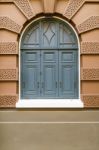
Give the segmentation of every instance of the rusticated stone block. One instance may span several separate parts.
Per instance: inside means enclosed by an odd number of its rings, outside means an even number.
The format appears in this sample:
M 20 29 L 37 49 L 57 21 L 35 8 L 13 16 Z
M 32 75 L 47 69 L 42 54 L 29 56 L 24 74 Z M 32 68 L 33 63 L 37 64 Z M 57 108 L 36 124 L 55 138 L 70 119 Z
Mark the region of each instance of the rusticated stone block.
M 81 45 L 81 54 L 99 54 L 99 42 L 82 42 Z
M 3 108 L 10 107 L 15 107 L 17 100 L 18 100 L 18 96 L 16 95 L 0 95 L 0 107 L 5 107 Z
M 98 107 L 99 109 L 99 95 L 92 95 L 88 94 L 90 95 L 82 95 L 81 98 L 82 96 L 82 100 L 84 103 L 84 107 L 90 107 L 88 108 L 94 107 Z
M 23 12 L 25 16 L 29 19 L 33 17 L 33 13 L 31 4 L 30 4 L 29 0 L 13 0 L 15 4 L 15 6 L 16 4 L 18 8 Z
M 2 17 L 0 17 L 0 28 L 2 29 L 6 29 L 12 31 L 16 33 L 20 33 L 21 29 L 21 26 L 19 25 L 15 22 L 9 18 L 4 16 Z
M 98 68 L 94 68 L 88 69 L 90 68 L 87 69 L 83 68 L 85 69 L 81 69 L 81 80 L 99 80 L 99 69 Z
M 18 79 L 18 70 L 16 69 L 0 69 L 0 81 L 10 81 L 8 80 L 13 81 L 19 80 Z
M 0 42 L 0 54 L 18 54 L 18 43 L 16 42 Z
M 86 20 L 82 23 L 80 25 L 79 24 L 77 28 L 79 33 L 81 33 L 94 29 L 99 28 L 99 16 L 94 16 L 90 17 L 90 18 Z
M 84 4 L 85 0 L 69 0 L 69 3 L 64 15 L 69 19 L 71 19 L 74 14 L 78 11 L 83 4 Z
M 64 16 L 65 14 L 66 18 L 71 19 L 79 10 L 83 5 L 85 2 L 99 2 L 98 0 L 92 0 L 94 1 L 90 0 L 69 0 L 69 2 L 68 6 L 65 11 Z

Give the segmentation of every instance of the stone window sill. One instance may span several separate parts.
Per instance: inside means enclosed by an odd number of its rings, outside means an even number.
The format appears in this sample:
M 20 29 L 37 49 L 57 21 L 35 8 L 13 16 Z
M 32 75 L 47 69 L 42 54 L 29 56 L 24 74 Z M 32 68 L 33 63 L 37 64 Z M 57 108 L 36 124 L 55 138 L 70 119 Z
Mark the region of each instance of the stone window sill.
M 33 99 L 29 100 L 23 99 L 25 100 L 19 100 L 16 104 L 16 108 L 83 108 L 84 106 L 83 102 L 79 99 L 55 99 L 57 100 L 53 99 Z

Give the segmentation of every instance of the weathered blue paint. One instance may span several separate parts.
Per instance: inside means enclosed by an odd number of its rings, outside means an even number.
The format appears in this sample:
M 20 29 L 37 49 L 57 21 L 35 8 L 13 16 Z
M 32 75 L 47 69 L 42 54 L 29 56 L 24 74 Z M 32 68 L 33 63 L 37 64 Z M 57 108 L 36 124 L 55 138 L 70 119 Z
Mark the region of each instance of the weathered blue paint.
M 77 53 L 78 55 L 77 46 L 77 40 L 75 35 L 71 28 L 67 25 L 55 19 L 49 20 L 44 19 L 31 25 L 24 35 L 22 40 L 21 51 L 21 98 L 23 99 L 44 98 L 64 98 L 69 99 L 78 98 L 78 58 Z

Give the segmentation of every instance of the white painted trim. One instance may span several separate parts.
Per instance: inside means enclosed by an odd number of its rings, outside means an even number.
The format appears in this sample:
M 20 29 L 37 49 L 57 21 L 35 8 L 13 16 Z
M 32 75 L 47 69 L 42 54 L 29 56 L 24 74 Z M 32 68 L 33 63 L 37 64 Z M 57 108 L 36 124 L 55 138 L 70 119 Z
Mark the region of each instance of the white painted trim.
M 53 18 L 57 18 L 57 19 L 61 20 L 70 26 L 74 32 L 77 38 L 78 42 L 78 59 L 79 65 L 78 63 L 79 75 L 79 95 L 77 100 L 71 99 L 73 100 L 68 99 L 70 100 L 65 99 L 67 100 L 63 100 L 62 98 L 61 102 L 59 99 L 53 99 L 53 102 L 52 99 L 44 101 L 46 100 L 44 99 L 45 100 L 39 99 L 41 100 L 36 99 L 35 101 L 35 99 L 31 100 L 23 100 L 22 101 L 20 92 L 21 90 L 21 83 L 20 85 L 21 81 L 20 83 L 21 75 L 20 77 L 21 67 L 20 63 L 21 61 L 21 53 L 20 55 L 21 50 L 20 52 L 21 46 L 21 41 L 24 33 L 29 26 L 34 22 L 43 18 L 45 18 L 45 16 L 42 17 L 40 17 L 34 20 L 27 25 L 22 32 L 22 33 L 19 40 L 19 100 L 16 104 L 16 107 L 19 108 L 34 108 L 32 107 L 39 108 L 37 107 L 42 108 L 54 108 L 52 107 L 57 108 L 80 108 L 84 107 L 84 105 L 82 101 L 81 102 L 80 90 L 81 92 L 80 87 L 80 43 L 78 35 L 76 31 L 72 25 L 70 23 L 63 19 L 59 17 L 55 16 L 53 16 Z
M 65 100 L 61 99 L 57 100 L 59 99 L 54 100 L 56 99 L 48 99 L 50 100 L 46 99 L 32 99 L 34 100 L 30 99 L 32 100 L 21 100 L 16 103 L 16 108 L 83 108 L 83 102 L 81 100 L 77 99 L 70 100 L 70 99 L 67 100 L 66 98 Z

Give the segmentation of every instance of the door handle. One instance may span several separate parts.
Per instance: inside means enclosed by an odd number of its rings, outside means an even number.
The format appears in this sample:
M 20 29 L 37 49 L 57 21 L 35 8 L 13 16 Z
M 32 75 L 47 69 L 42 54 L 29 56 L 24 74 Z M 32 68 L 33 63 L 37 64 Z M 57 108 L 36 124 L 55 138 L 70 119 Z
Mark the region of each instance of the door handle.
M 37 82 L 37 88 L 39 88 L 39 82 Z
M 76 80 L 75 82 L 74 80 L 74 88 L 76 88 L 77 84 Z
M 44 88 L 44 82 L 42 82 L 42 88 Z
M 57 82 L 55 84 L 57 89 Z
M 60 88 L 62 88 L 62 82 L 60 80 Z
M 25 88 L 25 82 L 22 82 L 22 87 Z

